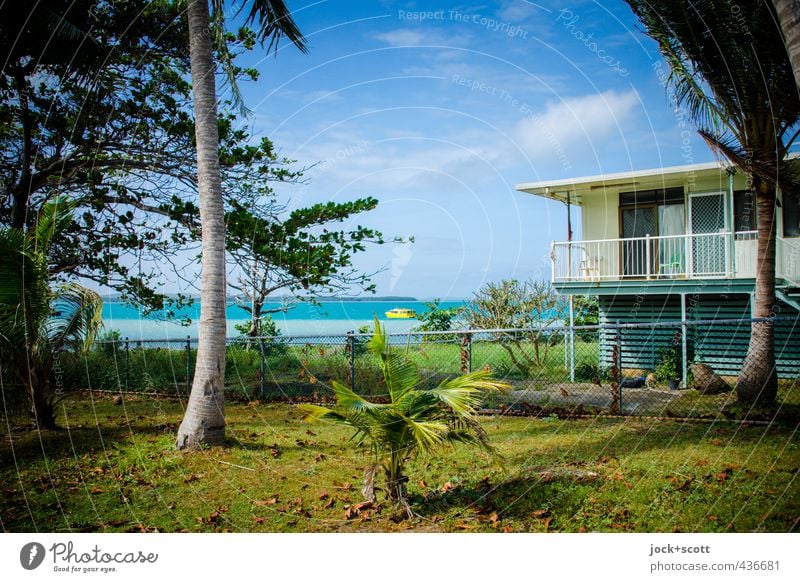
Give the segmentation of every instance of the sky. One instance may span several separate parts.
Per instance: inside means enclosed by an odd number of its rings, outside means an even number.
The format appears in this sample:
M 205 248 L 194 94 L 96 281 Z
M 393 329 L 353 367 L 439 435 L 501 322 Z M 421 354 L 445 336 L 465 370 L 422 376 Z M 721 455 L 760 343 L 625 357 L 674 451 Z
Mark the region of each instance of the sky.
M 366 271 L 382 271 L 374 277 L 378 294 L 451 299 L 468 298 L 484 284 L 508 278 L 548 278 L 550 240 L 566 240 L 566 207 L 515 191 L 515 184 L 710 161 L 714 159 L 680 110 L 676 110 L 663 85 L 666 69 L 654 43 L 643 34 L 623 0 L 562 2 L 505 0 L 474 5 L 443 2 L 363 2 L 286 0 L 309 45 L 305 56 L 289 44 L 282 44 L 276 54 L 252 53 L 243 62 L 260 70 L 260 79 L 240 87 L 253 116 L 247 121 L 257 136 L 269 136 L 285 157 L 296 160 L 298 167 L 316 164 L 306 175 L 307 183 L 277 188 L 279 197 L 294 208 L 328 200 L 343 201 L 370 195 L 380 200 L 377 208 L 350 221 L 381 230 L 386 237 L 414 237 L 414 243 L 373 246 L 357 257 L 356 266 Z

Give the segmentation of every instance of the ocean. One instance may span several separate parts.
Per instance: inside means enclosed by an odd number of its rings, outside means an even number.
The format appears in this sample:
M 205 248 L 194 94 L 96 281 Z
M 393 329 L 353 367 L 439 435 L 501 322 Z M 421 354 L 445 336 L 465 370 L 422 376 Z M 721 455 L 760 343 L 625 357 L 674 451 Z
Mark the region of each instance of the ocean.
M 385 312 L 393 308 L 408 308 L 420 313 L 427 311 L 424 302 L 384 301 L 328 301 L 317 306 L 307 303 L 299 303 L 285 313 L 271 314 L 283 335 L 307 336 L 314 335 L 341 335 L 365 325 L 372 326 L 374 314 L 378 317 L 389 333 L 406 333 L 419 324 L 419 320 L 391 320 L 386 318 Z M 103 320 L 106 331 L 118 330 L 123 338 L 138 339 L 169 339 L 196 338 L 199 315 L 199 304 L 185 309 L 181 312 L 191 319 L 192 323 L 185 325 L 154 316 L 144 317 L 137 308 L 118 302 L 106 302 L 103 306 Z M 239 306 L 233 305 L 227 308 L 228 337 L 239 335 L 233 325 L 249 321 L 249 313 Z M 464 302 L 449 301 L 440 303 L 443 308 L 463 306 Z M 280 307 L 279 303 L 267 304 L 267 309 Z

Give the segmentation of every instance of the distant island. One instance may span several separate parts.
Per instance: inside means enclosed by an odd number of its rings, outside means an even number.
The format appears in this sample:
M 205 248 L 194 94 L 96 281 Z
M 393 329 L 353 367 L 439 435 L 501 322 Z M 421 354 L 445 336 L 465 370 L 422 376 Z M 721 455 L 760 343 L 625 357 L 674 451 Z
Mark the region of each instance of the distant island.
M 314 299 L 310 298 L 302 298 L 282 296 L 268 299 L 268 303 L 295 303 L 315 300 L 321 303 L 332 302 L 417 302 L 418 298 L 407 296 L 344 296 L 318 297 Z M 111 293 L 103 296 L 105 303 L 117 303 L 124 302 L 118 293 Z M 227 301 L 231 304 L 238 304 L 239 297 L 232 296 L 228 296 Z M 189 297 L 193 300 L 199 302 L 200 298 L 199 295 L 184 295 L 184 297 Z M 166 294 L 168 298 L 175 299 L 179 296 L 176 294 Z

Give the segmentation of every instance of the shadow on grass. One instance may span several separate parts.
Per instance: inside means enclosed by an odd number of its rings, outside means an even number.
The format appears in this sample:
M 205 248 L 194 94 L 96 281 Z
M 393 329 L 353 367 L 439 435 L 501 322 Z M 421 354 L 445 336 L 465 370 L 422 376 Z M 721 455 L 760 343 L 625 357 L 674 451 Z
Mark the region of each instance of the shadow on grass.
M 455 515 L 456 520 L 472 520 L 495 528 L 502 520 L 515 519 L 530 522 L 532 530 L 546 531 L 555 527 L 557 521 L 560 528 L 576 514 L 589 496 L 603 485 L 604 480 L 598 473 L 587 471 L 561 472 L 555 470 L 551 472 L 521 474 L 507 479 L 498 484 L 492 484 L 487 480 L 483 480 L 473 487 L 458 487 L 443 493 L 438 491 L 427 495 L 412 495 L 411 500 L 413 509 L 420 517 L 431 519 L 444 514 Z

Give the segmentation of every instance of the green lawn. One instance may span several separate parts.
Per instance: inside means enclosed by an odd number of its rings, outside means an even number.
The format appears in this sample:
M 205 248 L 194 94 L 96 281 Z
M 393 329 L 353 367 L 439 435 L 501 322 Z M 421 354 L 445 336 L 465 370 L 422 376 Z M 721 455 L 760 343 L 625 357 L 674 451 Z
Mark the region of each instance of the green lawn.
M 482 424 L 506 459 L 504 469 L 471 448 L 458 448 L 439 458 L 420 458 L 409 466 L 409 490 L 418 518 L 401 520 L 393 507 L 357 508 L 362 470 L 370 460 L 369 449 L 353 444 L 345 428 L 301 422 L 301 413 L 288 404 L 231 403 L 228 407 L 229 446 L 191 453 L 173 451 L 173 439 L 182 414 L 180 402 L 128 396 L 123 406 L 114 406 L 109 398 L 85 397 L 66 401 L 58 419 L 65 430 L 39 433 L 26 426 L 3 423 L 0 469 L 3 486 L 0 522 L 4 531 L 240 531 L 244 532 L 457 531 L 569 532 L 584 531 L 797 531 L 800 527 L 800 443 L 795 426 L 746 426 L 730 423 L 687 423 L 641 419 L 611 419 L 577 420 L 483 417 Z

